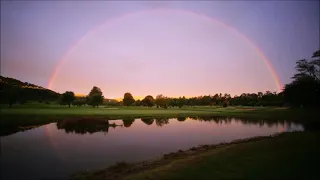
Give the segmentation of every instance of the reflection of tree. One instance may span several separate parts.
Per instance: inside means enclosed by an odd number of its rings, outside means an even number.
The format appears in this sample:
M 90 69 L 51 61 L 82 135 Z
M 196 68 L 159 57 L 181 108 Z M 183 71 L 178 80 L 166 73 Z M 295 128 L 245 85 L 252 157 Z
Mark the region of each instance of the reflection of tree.
M 70 120 L 66 120 L 58 121 L 57 124 L 57 128 L 60 129 L 64 129 L 66 133 L 75 133 L 84 134 L 89 133 L 91 134 L 97 132 L 108 132 L 110 126 L 115 128 L 118 125 L 114 124 L 109 124 L 108 120 L 104 120 L 98 119 L 99 120 L 91 119 L 74 119 Z
M 149 125 L 153 124 L 154 120 L 153 118 L 141 118 L 141 122 L 142 120 L 145 124 Z
M 178 117 L 177 120 L 180 121 L 185 121 L 186 119 L 186 117 Z
M 162 118 L 157 118 L 155 119 L 156 123 L 157 126 L 162 127 L 164 125 L 169 123 L 169 118 L 164 118 L 166 117 Z
M 284 126 L 285 120 L 277 119 L 273 119 L 265 120 L 254 118 L 236 118 L 232 117 L 214 116 L 190 116 L 189 118 L 200 121 L 213 122 L 217 124 L 231 124 L 232 122 L 245 124 L 252 125 L 257 125 L 261 127 L 265 125 L 266 125 L 269 127 L 276 125 Z
M 126 119 L 121 120 L 123 121 L 123 125 L 126 127 L 130 127 L 133 123 L 135 120 L 136 119 L 128 118 Z

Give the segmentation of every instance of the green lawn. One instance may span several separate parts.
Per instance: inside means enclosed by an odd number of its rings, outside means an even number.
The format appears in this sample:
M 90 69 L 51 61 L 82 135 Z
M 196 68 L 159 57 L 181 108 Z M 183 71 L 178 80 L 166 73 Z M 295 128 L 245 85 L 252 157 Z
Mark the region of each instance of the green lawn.
M 320 154 L 320 134 L 313 132 L 296 132 L 292 133 L 284 133 L 277 137 L 228 145 L 218 148 L 211 149 L 193 154 L 184 156 L 179 158 L 175 157 L 168 160 L 162 159 L 151 168 L 147 167 L 141 168 L 137 171 L 137 165 L 120 165 L 116 168 L 110 168 L 107 170 L 102 170 L 80 176 L 78 179 L 90 179 L 94 180 L 111 179 L 121 179 L 136 180 L 141 179 L 178 180 L 182 180 L 233 179 L 296 179 L 306 179 L 311 180 L 320 178 L 319 170 Z
M 151 107 L 153 108 L 143 107 L 104 107 L 94 108 L 89 106 L 81 107 L 62 107 L 56 104 L 49 104 L 29 103 L 31 104 L 19 105 L 15 105 L 11 108 L 8 108 L 6 104 L 1 106 L 1 116 L 0 120 L 1 126 L 1 135 L 6 135 L 12 132 L 17 132 L 21 126 L 32 126 L 45 124 L 58 121 L 65 118 L 73 117 L 90 117 L 88 118 L 102 117 L 108 119 L 119 119 L 149 117 L 165 117 L 169 118 L 180 117 L 209 116 L 231 117 L 254 120 L 277 121 L 291 121 L 310 122 L 319 121 L 319 113 L 313 110 L 295 109 L 289 109 L 273 107 L 226 107 L 228 108 L 206 106 L 175 108 L 166 109 Z
M 279 109 L 281 108 L 271 107 L 228 107 L 226 108 L 206 106 L 189 107 L 177 108 L 170 108 L 166 109 L 151 107 L 153 108 L 141 107 L 103 107 L 95 108 L 87 106 L 85 107 L 62 107 L 58 105 L 52 104 L 28 104 L 26 105 L 17 105 L 12 108 L 8 108 L 2 105 L 1 114 L 6 115 L 44 115 L 51 116 L 49 115 L 58 116 L 62 115 L 69 116 L 77 116 L 75 115 L 84 116 L 98 115 L 103 116 L 132 116 L 139 117 L 137 116 L 176 115 L 203 115 L 240 116 L 244 116 L 248 117 L 253 116 L 251 117 L 265 115 L 272 116 L 285 114 L 286 115 L 294 113 L 297 114 L 302 110 Z

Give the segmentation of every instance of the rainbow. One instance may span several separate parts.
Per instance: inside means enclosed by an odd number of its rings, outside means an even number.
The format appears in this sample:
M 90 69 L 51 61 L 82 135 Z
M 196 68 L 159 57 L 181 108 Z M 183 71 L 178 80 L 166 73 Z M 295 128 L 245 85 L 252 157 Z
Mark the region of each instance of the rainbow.
M 235 33 L 240 37 L 247 43 L 252 46 L 259 55 L 263 60 L 265 64 L 268 68 L 275 82 L 279 92 L 280 91 L 282 90 L 282 85 L 278 76 L 275 70 L 270 61 L 264 54 L 263 51 L 248 38 L 237 30 L 231 26 L 228 25 L 216 19 L 206 16 L 206 15 L 187 10 L 175 9 L 169 9 L 165 8 L 167 9 L 156 9 L 144 10 L 136 12 L 124 14 L 121 16 L 116 17 L 109 19 L 105 22 L 95 27 L 88 32 L 72 45 L 71 46 L 58 62 L 49 80 L 47 87 L 49 89 L 51 89 L 53 84 L 55 80 L 55 78 L 58 73 L 60 68 L 63 64 L 63 62 L 67 60 L 68 55 L 80 44 L 86 39 L 97 32 L 103 27 L 110 26 L 114 22 L 126 18 L 133 16 L 146 14 L 153 13 L 175 13 L 189 15 L 193 15 L 204 19 L 210 22 L 213 22 L 218 24 L 226 28 L 227 28 Z

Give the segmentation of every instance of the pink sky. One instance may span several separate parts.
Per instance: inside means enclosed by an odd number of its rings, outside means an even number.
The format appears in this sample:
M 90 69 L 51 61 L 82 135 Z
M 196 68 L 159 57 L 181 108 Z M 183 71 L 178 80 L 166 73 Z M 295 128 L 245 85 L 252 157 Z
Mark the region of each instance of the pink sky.
M 300 59 L 307 58 L 315 51 L 319 49 L 319 27 L 320 17 L 318 1 L 230 1 L 167 1 L 163 2 L 131 1 L 81 1 L 77 2 L 69 1 L 1 1 L 1 75 L 10 77 L 42 86 L 47 87 L 54 73 L 57 72 L 51 84 L 50 88 L 61 93 L 70 90 L 78 94 L 88 94 L 93 85 L 102 88 L 105 97 L 112 98 L 122 97 L 125 92 L 130 92 L 135 96 L 139 96 L 163 94 L 167 96 L 195 96 L 222 93 L 238 94 L 262 91 L 278 91 L 277 83 L 257 48 L 269 59 L 282 84 L 289 83 L 294 72 L 295 62 Z M 173 12 L 168 9 L 177 9 L 181 12 L 194 12 L 200 15 Z M 166 9 L 166 11 L 152 11 L 156 8 Z M 223 22 L 226 26 L 213 20 Z M 239 31 L 240 35 L 236 33 L 232 29 Z M 62 65 L 57 70 L 58 63 Z M 209 17 L 204 19 L 202 15 Z
M 223 92 L 234 94 L 245 92 L 254 92 L 270 90 L 277 91 L 277 84 L 272 74 L 264 62 L 263 58 L 254 47 L 233 30 L 219 23 L 191 13 L 178 13 L 174 11 L 148 11 L 140 13 L 127 15 L 115 20 L 108 21 L 99 28 L 91 32 L 79 43 L 75 44 L 65 56 L 52 83 L 52 89 L 62 93 L 66 89 L 86 95 L 94 85 L 100 87 L 107 97 L 121 97 L 127 91 L 136 96 L 156 95 L 161 93 L 170 96 L 193 96 Z

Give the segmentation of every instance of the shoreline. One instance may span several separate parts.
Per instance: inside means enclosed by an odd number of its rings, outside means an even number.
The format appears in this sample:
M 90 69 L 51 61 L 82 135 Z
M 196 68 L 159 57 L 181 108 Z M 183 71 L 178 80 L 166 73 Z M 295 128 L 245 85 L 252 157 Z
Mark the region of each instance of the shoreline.
M 240 109 L 237 107 L 217 108 L 213 107 L 197 107 L 176 109 L 168 109 L 146 108 L 132 107 L 128 108 L 124 107 L 114 110 L 110 110 L 102 108 L 83 108 L 49 108 L 37 109 L 33 108 L 1 109 L 0 121 L 1 127 L 1 136 L 5 136 L 13 134 L 27 127 L 34 127 L 44 125 L 49 123 L 58 122 L 67 119 L 90 119 L 95 120 L 97 119 L 131 121 L 137 119 L 177 118 L 179 121 L 183 121 L 187 118 L 205 120 L 219 120 L 219 118 L 232 118 L 255 122 L 260 121 L 271 122 L 283 122 L 285 121 L 297 123 L 306 124 L 308 128 L 319 127 L 320 120 L 319 115 L 316 110 L 302 109 L 282 109 L 267 107 L 260 107 L 253 110 Z
M 188 150 L 179 150 L 175 152 L 164 154 L 160 157 L 154 158 L 150 160 L 143 161 L 135 163 L 118 162 L 105 168 L 99 170 L 87 171 L 83 171 L 77 172 L 70 176 L 70 180 L 99 179 L 109 180 L 124 179 L 128 176 L 131 176 L 146 171 L 152 170 L 166 166 L 177 161 L 186 161 L 211 154 L 216 152 L 222 150 L 241 144 L 245 144 L 250 142 L 254 142 L 273 139 L 289 133 L 304 132 L 302 131 L 294 131 L 292 132 L 287 132 L 277 133 L 267 136 L 256 136 L 248 138 L 241 139 L 237 139 L 229 142 L 223 142 L 216 144 L 207 144 L 189 148 Z

